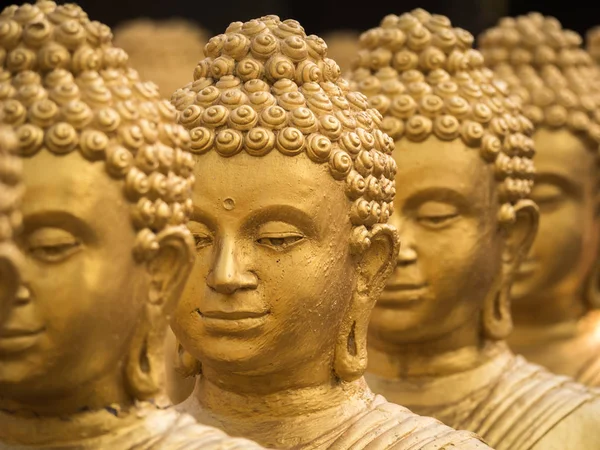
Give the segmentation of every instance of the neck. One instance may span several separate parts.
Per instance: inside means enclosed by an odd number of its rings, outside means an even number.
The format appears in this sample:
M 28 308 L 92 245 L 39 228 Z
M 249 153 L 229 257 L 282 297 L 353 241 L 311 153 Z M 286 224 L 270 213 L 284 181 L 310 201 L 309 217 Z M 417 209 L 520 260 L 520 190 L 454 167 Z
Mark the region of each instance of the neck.
M 387 353 L 373 347 L 369 348 L 369 372 L 366 378 L 372 389 L 394 403 L 401 404 L 419 414 L 430 415 L 439 413 L 440 409 L 460 402 L 494 383 L 513 357 L 504 341 L 486 341 L 481 345 L 462 348 L 430 356 L 408 356 L 412 360 L 406 363 L 402 354 Z M 417 366 L 418 370 L 408 371 L 404 368 L 411 363 Z
M 563 294 L 558 292 L 548 296 L 533 296 L 525 301 L 519 301 L 519 299 L 514 299 L 511 306 L 513 321 L 517 329 L 522 327 L 543 329 L 549 327 L 560 325 L 567 327 L 576 325 L 579 320 L 586 314 L 587 310 L 585 302 L 579 293 Z
M 308 443 L 341 426 L 354 416 L 365 410 L 374 398 L 363 378 L 353 382 L 342 382 L 332 378 L 318 385 L 282 389 L 268 393 L 255 393 L 233 389 L 212 379 L 211 374 L 203 372 L 203 376 L 199 377 L 192 397 L 185 407 L 204 423 L 222 428 L 228 434 L 242 436 L 255 441 L 266 447 L 287 449 Z
M 369 363 L 368 372 L 387 378 L 424 377 L 449 375 L 466 371 L 484 363 L 495 353 L 494 346 L 482 336 L 480 324 L 468 323 L 451 333 L 439 336 L 434 340 L 429 340 L 417 342 L 390 342 L 379 338 L 373 333 L 369 335 Z
M 106 407 L 117 408 L 121 407 L 126 408 L 132 404 L 133 400 L 125 388 L 125 383 L 120 370 L 85 384 L 73 386 L 68 386 L 68 390 L 54 391 L 48 394 L 30 389 L 26 386 L 23 391 L 14 389 L 10 387 L 2 388 L 8 395 L 0 393 L 0 410 L 21 415 L 50 416 L 68 416 L 83 411 L 100 410 Z
M 88 448 L 77 445 L 91 440 L 98 443 L 89 448 L 103 448 L 103 439 L 112 439 L 143 423 L 143 418 L 158 409 L 154 404 L 136 402 L 128 408 L 109 407 L 91 411 L 86 411 L 66 416 L 36 416 L 0 411 L 0 448 L 2 443 L 20 446 L 39 446 L 55 448 Z

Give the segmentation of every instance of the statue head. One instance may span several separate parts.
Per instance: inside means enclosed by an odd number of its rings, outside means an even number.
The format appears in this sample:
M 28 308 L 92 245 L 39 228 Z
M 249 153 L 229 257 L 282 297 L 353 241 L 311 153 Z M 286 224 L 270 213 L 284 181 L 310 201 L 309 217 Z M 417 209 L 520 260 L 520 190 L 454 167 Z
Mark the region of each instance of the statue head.
M 440 340 L 453 332 L 477 338 L 502 339 L 511 329 L 511 321 L 507 292 L 520 258 L 533 239 L 537 222 L 537 209 L 527 198 L 531 189 L 534 169 L 531 159 L 534 153 L 531 122 L 519 113 L 519 105 L 508 98 L 503 86 L 495 81 L 490 70 L 483 67 L 482 55 L 472 48 L 473 38 L 467 31 L 453 27 L 447 18 L 418 9 L 400 16 L 390 15 L 383 19 L 380 26 L 361 34 L 360 48 L 352 74 L 352 84 L 367 96 L 370 104 L 383 115 L 382 129 L 396 141 L 394 156 L 399 168 L 394 213 L 390 222 L 398 228 L 402 244 L 395 270 L 373 313 L 370 332 L 375 345 L 377 341 L 400 345 Z
M 6 316 L 6 312 L 14 298 L 20 283 L 20 269 L 22 262 L 22 256 L 16 247 L 14 241 L 16 237 L 15 232 L 21 227 L 20 202 L 22 197 L 21 162 L 13 153 L 16 149 L 17 145 L 16 137 L 11 127 L 1 125 L 0 130 L 0 325 Z
M 203 48 L 208 39 L 205 31 L 192 21 L 181 18 L 176 18 L 165 20 L 154 20 L 146 18 L 142 18 L 121 23 L 113 29 L 114 35 L 114 45 L 124 49 L 129 56 L 130 63 L 144 79 L 150 79 L 157 84 L 162 95 L 168 99 L 179 88 L 188 81 L 190 67 L 194 67 L 201 58 Z
M 497 27 L 488 30 L 480 37 L 480 45 L 487 65 L 507 84 L 512 95 L 519 98 L 523 105 L 523 114 L 533 122 L 536 128 L 534 139 L 537 151 L 536 160 L 537 175 L 532 197 L 540 208 L 541 220 L 539 234 L 517 277 L 512 293 L 515 315 L 518 320 L 540 320 L 539 308 L 549 302 L 563 304 L 570 309 L 575 306 L 565 299 L 583 299 L 586 284 L 598 255 L 598 233 L 600 229 L 598 195 L 599 172 L 598 147 L 600 140 L 600 72 L 589 54 L 581 47 L 582 39 L 576 32 L 562 29 L 557 19 L 533 13 L 526 16 L 503 19 Z M 572 317 L 568 314 L 560 314 L 561 318 Z
M 154 397 L 160 392 L 161 353 L 168 315 L 179 295 L 193 262 L 193 243 L 185 224 L 191 211 L 192 157 L 187 151 L 190 135 L 176 123 L 176 110 L 166 101 L 161 99 L 155 84 L 140 81 L 136 71 L 127 66 L 127 53 L 112 46 L 109 27 L 89 20 L 84 12 L 74 4 L 59 6 L 47 0 L 32 5 L 10 6 L 0 15 L 2 67 L 0 71 L 0 122 L 16 130 L 26 190 L 22 208 L 24 228 L 19 240 L 25 259 L 19 293 L 0 332 L 0 391 L 5 407 L 43 409 L 71 411 Z
M 268 16 L 253 21 L 232 23 L 224 34 L 211 38 L 205 48 L 206 57 L 195 67 L 194 80 L 173 95 L 172 102 L 180 112 L 179 122 L 191 132 L 191 150 L 197 155 L 194 209 L 189 226 L 195 238 L 198 258 L 171 326 L 185 349 L 201 362 L 204 376 L 214 371 L 254 376 L 273 376 L 271 387 L 312 384 L 336 378 L 350 381 L 362 375 L 366 364 L 366 334 L 369 314 L 391 270 L 398 244 L 394 230 L 386 225 L 392 208 L 396 166 L 391 156 L 393 141 L 378 128 L 382 116 L 368 107 L 364 95 L 349 90 L 336 62 L 326 57 L 326 43 L 315 35 L 308 36 L 297 21 Z

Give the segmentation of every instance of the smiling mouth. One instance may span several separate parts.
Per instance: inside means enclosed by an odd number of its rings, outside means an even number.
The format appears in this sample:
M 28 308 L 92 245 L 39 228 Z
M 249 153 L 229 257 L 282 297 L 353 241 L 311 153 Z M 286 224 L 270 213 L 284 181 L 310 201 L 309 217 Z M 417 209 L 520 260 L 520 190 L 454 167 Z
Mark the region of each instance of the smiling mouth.
M 201 319 L 207 330 L 222 334 L 238 334 L 247 332 L 261 327 L 266 321 L 270 313 L 269 310 L 260 312 L 252 311 L 232 311 L 228 312 L 220 311 L 201 311 L 197 308 L 195 311 Z
M 376 307 L 387 309 L 404 309 L 409 308 L 421 303 L 424 300 L 429 286 L 425 283 L 393 283 L 393 282 L 387 285 L 376 304 Z
M 0 331 L 0 354 L 6 354 L 22 352 L 34 346 L 45 331 L 45 328 L 35 330 L 4 330 Z

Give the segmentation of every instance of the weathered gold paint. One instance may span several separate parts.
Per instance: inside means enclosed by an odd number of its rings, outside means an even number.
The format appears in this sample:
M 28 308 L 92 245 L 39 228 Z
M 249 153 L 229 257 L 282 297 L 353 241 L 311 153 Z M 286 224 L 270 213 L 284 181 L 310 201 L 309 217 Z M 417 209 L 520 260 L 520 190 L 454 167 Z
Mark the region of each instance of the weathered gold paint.
M 0 448 L 110 449 L 261 448 L 250 442 L 227 437 L 222 431 L 197 424 L 192 418 L 169 407 L 164 390 L 164 339 L 168 317 L 179 297 L 194 260 L 192 237 L 185 225 L 191 212 L 192 160 L 187 132 L 176 124 L 176 110 L 160 96 L 154 85 L 141 82 L 136 71 L 127 66 L 127 54 L 112 46 L 110 28 L 89 20 L 80 7 L 44 1 L 31 5 L 11 6 L 2 11 L 3 57 L 0 109 L 0 121 L 16 130 L 26 190 L 22 205 L 23 227 L 17 242 L 25 257 L 19 289 L 0 328 Z
M 181 406 L 202 422 L 223 428 L 229 434 L 248 437 L 266 446 L 285 449 L 414 448 L 424 447 L 489 448 L 471 433 L 454 431 L 433 419 L 421 417 L 370 392 L 362 376 L 366 366 L 366 339 L 370 313 L 392 270 L 398 250 L 397 232 L 387 224 L 393 199 L 396 166 L 392 158 L 393 141 L 379 129 L 382 116 L 367 107 L 365 96 L 349 90 L 336 62 L 326 58 L 326 45 L 318 36 L 307 36 L 298 22 L 269 16 L 255 20 L 230 24 L 225 34 L 213 37 L 205 48 L 206 57 L 194 70 L 194 81 L 173 95 L 172 102 L 181 111 L 180 122 L 191 131 L 191 149 L 198 154 L 195 170 L 194 207 L 189 227 L 195 238 L 198 257 L 171 325 L 182 347 L 182 365 L 191 374 L 199 374 L 193 395 Z
M 384 18 L 380 27 L 363 33 L 352 81 L 384 115 L 383 127 L 397 141 L 394 156 L 398 166 L 395 203 L 391 223 L 397 227 L 402 244 L 394 273 L 376 306 L 369 329 L 369 365 L 366 379 L 372 389 L 390 399 L 404 404 L 419 414 L 431 415 L 456 428 L 468 429 L 481 435 L 494 449 L 519 450 L 558 448 L 597 449 L 600 443 L 597 427 L 600 402 L 598 395 L 566 378 L 558 377 L 512 354 L 504 341 L 512 329 L 509 291 L 519 267 L 537 234 L 538 207 L 529 199 L 534 177 L 532 123 L 521 114 L 519 103 L 509 98 L 505 89 L 483 65 L 482 55 L 472 48 L 473 35 L 453 27 L 447 18 L 416 10 L 410 13 Z
M 532 198 L 539 205 L 541 216 L 540 229 L 531 251 L 517 275 L 512 291 L 515 331 L 508 341 L 512 348 L 532 361 L 542 364 L 556 373 L 568 375 L 583 383 L 600 386 L 600 314 L 593 309 L 600 306 L 598 252 L 598 243 L 600 230 L 598 194 L 599 179 L 598 146 L 600 142 L 600 72 L 589 54 L 581 48 L 582 39 L 577 33 L 562 29 L 557 19 L 532 14 L 514 19 L 506 19 L 482 35 L 481 46 L 487 62 L 509 86 L 512 93 L 522 100 L 525 113 L 537 127 L 535 135 L 537 176 Z

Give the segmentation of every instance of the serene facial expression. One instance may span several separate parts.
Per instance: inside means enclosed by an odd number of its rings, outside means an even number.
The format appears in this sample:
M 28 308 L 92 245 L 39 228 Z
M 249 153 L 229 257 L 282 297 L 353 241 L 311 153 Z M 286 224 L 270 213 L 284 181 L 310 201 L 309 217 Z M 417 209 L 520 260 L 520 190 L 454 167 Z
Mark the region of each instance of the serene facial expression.
M 60 157 L 44 149 L 33 157 L 24 159 L 24 181 L 26 192 L 23 204 L 24 228 L 18 242 L 25 256 L 22 282 L 6 321 L 0 329 L 0 396 L 20 398 L 27 397 L 38 401 L 67 392 L 75 386 L 81 388 L 100 379 L 119 376 L 130 338 L 136 326 L 145 294 L 139 288 L 146 280 L 145 267 L 135 263 L 132 255 L 136 234 L 131 223 L 129 203 L 124 199 L 122 183 L 109 178 L 103 161 L 91 163 L 75 152 Z
M 257 374 L 294 372 L 295 368 L 309 361 L 333 359 L 333 352 L 341 321 L 354 291 L 356 266 L 350 253 L 351 224 L 349 218 L 350 204 L 344 192 L 343 184 L 334 180 L 325 165 L 314 164 L 304 155 L 289 157 L 274 151 L 263 157 L 254 157 L 244 153 L 226 159 L 212 151 L 199 157 L 195 169 L 194 212 L 189 226 L 196 240 L 197 259 L 172 323 L 175 334 L 184 348 L 203 363 L 236 373 Z
M 537 174 L 531 198 L 538 204 L 541 216 L 538 234 L 528 257 L 521 266 L 512 289 L 513 307 L 517 319 L 520 312 L 541 307 L 543 302 L 574 295 L 580 291 L 597 255 L 598 225 L 596 215 L 596 166 L 594 149 L 588 148 L 582 140 L 566 130 L 552 131 L 542 128 L 537 131 L 534 138 L 537 151 L 535 159 Z
M 477 149 L 468 148 L 460 141 L 444 142 L 432 137 L 421 143 L 397 141 L 394 157 L 398 165 L 394 211 L 391 222 L 399 230 L 401 246 L 396 268 L 374 310 L 370 324 L 370 334 L 384 341 L 393 343 L 420 342 L 438 339 L 451 332 L 470 323 L 474 327 L 478 327 L 478 318 L 484 301 L 501 271 L 501 240 L 497 222 L 498 203 L 492 165 L 484 163 Z

